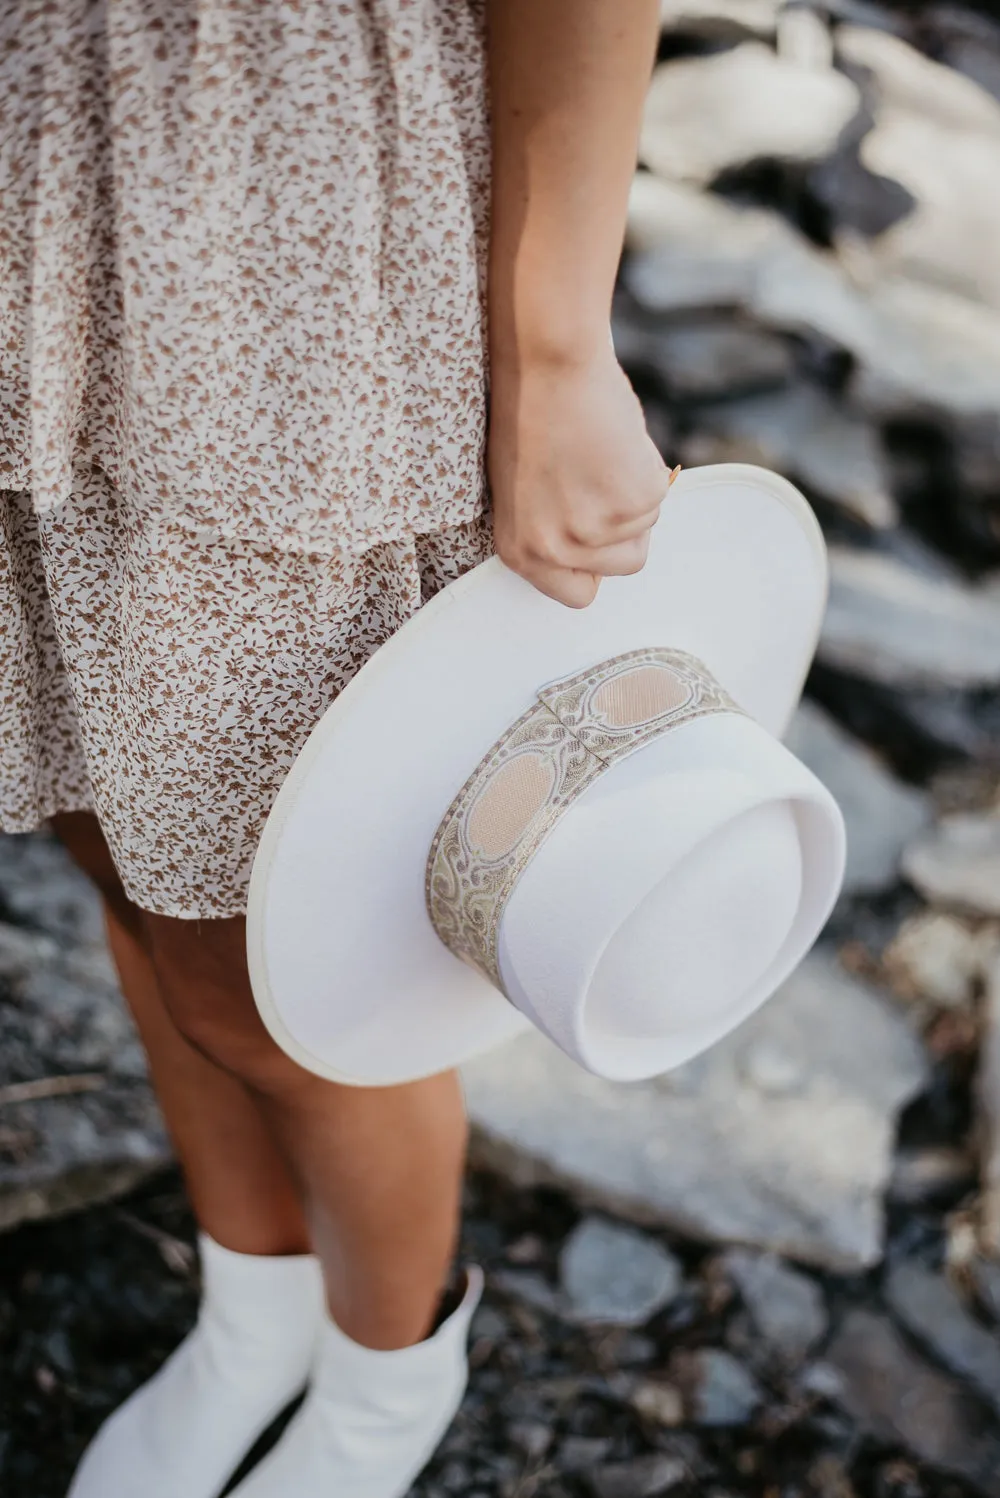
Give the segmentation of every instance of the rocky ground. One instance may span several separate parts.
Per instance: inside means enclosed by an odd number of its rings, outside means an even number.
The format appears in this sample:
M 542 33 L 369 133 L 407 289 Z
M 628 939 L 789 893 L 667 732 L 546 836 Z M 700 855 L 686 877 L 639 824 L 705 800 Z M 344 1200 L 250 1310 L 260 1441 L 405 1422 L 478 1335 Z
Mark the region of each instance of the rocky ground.
M 655 1083 L 619 1088 L 581 1073 L 533 1035 L 465 1070 L 476 1143 L 466 1211 L 467 1250 L 489 1268 L 487 1301 L 476 1322 L 473 1386 L 461 1419 L 420 1488 L 426 1494 L 631 1498 L 660 1494 L 909 1498 L 938 1493 L 1000 1494 L 1000 268 L 1000 6 L 760 0 L 663 0 L 663 40 L 643 133 L 615 318 L 616 343 L 670 461 L 762 460 L 798 481 L 818 511 L 831 547 L 831 609 L 791 743 L 842 801 L 851 842 L 846 892 L 817 951 L 767 1008 L 711 1054 Z M 196 1303 L 191 1228 L 133 1033 L 120 1007 L 93 898 L 48 840 L 0 838 L 0 1230 L 0 1490 L 11 1498 L 56 1498 L 88 1432 L 184 1331 Z

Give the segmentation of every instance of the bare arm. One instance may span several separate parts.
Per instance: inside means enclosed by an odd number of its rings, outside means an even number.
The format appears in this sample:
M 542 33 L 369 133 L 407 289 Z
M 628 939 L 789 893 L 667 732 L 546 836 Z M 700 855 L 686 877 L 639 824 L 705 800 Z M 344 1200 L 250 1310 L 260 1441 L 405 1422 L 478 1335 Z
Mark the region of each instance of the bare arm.
M 645 431 L 641 410 L 609 347 L 609 315 L 642 108 L 654 54 L 659 10 L 658 0 L 490 0 L 490 62 L 493 105 L 493 218 L 490 269 L 491 415 L 489 459 L 497 548 L 508 563 L 548 593 L 578 607 L 593 600 L 601 576 L 640 570 L 668 479 L 664 465 Z

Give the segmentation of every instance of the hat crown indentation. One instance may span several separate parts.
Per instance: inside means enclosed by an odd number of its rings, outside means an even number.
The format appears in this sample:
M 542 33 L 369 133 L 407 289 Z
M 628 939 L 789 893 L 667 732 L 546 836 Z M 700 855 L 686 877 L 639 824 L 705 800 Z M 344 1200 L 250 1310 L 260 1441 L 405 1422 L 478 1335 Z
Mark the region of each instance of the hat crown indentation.
M 469 811 L 467 825 L 467 834 L 470 844 L 480 856 L 490 859 L 502 858 L 516 846 L 548 799 L 553 789 L 556 769 L 550 757 L 542 753 L 530 751 L 519 753 L 497 768 L 487 781 Z
M 654 664 L 643 664 L 613 676 L 601 683 L 593 694 L 592 709 L 611 728 L 629 728 L 652 722 L 683 707 L 693 695 L 693 687 L 667 666 Z

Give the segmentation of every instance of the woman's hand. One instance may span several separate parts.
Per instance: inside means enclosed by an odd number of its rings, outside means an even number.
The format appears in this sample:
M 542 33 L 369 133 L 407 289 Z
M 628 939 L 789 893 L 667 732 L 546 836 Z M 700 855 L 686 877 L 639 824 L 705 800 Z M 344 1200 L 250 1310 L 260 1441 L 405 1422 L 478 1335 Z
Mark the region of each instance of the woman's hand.
M 496 549 L 503 561 L 544 593 L 569 606 L 583 608 L 594 600 L 602 577 L 637 573 L 645 563 L 651 531 L 672 478 L 646 430 L 641 407 L 609 344 L 587 359 L 523 358 L 508 367 L 500 360 L 493 361 L 488 459 Z

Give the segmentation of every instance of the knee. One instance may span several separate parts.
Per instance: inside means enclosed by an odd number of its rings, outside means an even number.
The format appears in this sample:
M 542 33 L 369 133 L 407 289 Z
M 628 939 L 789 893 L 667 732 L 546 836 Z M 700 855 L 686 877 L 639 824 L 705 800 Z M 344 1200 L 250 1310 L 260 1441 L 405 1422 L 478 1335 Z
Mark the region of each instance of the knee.
M 246 966 L 244 921 L 240 920 L 185 921 L 148 915 L 154 961 L 162 997 L 175 1026 L 188 1043 L 215 1064 L 257 1090 L 269 1093 L 287 1090 L 301 1070 L 274 1044 L 255 1007 Z

